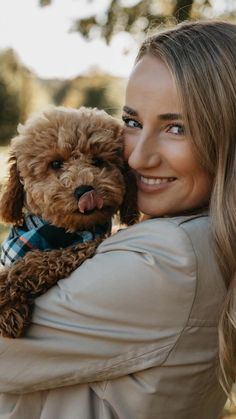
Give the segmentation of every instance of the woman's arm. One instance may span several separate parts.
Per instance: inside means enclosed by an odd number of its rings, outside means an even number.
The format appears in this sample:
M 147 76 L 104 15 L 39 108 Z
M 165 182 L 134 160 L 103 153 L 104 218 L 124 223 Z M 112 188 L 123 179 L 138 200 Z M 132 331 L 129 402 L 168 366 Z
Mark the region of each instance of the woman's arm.
M 61 281 L 45 295 L 37 299 L 32 327 L 28 331 L 27 337 L 15 340 L 7 339 L 0 339 L 0 392 L 30 392 L 36 390 L 114 378 L 160 364 L 165 360 L 186 324 L 194 297 L 196 278 L 195 256 L 190 241 L 182 229 L 173 223 L 163 220 L 150 220 L 121 231 L 107 240 L 99 247 L 96 255 L 87 261 L 67 279 Z

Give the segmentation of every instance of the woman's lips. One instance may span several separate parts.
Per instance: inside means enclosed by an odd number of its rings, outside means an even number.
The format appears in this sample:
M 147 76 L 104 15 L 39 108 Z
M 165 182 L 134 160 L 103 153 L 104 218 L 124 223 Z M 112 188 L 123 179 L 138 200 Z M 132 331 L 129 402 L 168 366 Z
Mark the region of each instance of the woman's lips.
M 176 179 L 175 177 L 146 177 L 138 174 L 137 178 L 138 180 L 138 187 L 140 190 L 153 192 L 151 191 L 161 190 L 166 188 L 170 186 Z

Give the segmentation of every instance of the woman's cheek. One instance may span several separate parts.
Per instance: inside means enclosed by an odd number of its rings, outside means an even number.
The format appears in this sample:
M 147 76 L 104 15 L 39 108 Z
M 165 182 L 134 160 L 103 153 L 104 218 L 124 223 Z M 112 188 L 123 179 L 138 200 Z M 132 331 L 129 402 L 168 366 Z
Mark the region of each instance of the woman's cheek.
M 130 137 L 126 132 L 124 135 L 124 156 L 127 161 L 132 151 L 132 142 Z

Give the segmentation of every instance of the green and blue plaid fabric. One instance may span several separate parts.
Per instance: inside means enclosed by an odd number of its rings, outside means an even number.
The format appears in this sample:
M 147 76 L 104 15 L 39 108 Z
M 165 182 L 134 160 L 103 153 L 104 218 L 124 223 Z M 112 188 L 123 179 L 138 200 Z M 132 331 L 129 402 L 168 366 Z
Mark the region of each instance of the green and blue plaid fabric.
M 44 251 L 48 251 L 54 249 L 65 248 L 69 246 L 93 240 L 96 238 L 104 236 L 111 231 L 111 224 L 109 223 L 95 226 L 91 231 L 78 231 L 74 233 L 69 233 L 65 231 L 65 229 L 57 227 L 34 215 L 27 215 L 24 220 L 24 223 L 20 226 L 13 226 L 7 238 L 3 243 L 1 247 L 1 256 L 0 260 L 3 266 L 10 266 L 18 259 L 23 257 L 27 252 L 36 249 Z

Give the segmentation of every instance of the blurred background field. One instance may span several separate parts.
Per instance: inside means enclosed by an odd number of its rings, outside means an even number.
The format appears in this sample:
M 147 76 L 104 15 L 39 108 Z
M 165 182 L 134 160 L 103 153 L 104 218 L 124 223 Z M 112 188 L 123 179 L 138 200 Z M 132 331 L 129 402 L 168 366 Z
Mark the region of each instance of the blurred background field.
M 6 176 L 6 169 L 8 153 L 8 147 L 6 146 L 0 146 L 0 188 L 4 181 Z M 0 243 L 2 243 L 2 242 L 6 236 L 8 231 L 8 227 L 7 226 L 0 223 Z
M 24 122 L 31 114 L 38 111 L 51 104 L 77 108 L 81 105 L 102 108 L 116 117 L 120 117 L 124 99 L 126 80 L 132 68 L 138 46 L 145 36 L 160 27 L 167 25 L 173 25 L 183 20 L 219 18 L 236 23 L 236 0 L 76 0 L 1 0 L 0 5 L 0 189 L 6 176 L 6 163 L 10 139 L 17 133 L 17 125 Z M 227 403 L 221 418 L 236 419 L 236 410 Z M 0 244 L 8 232 L 8 228 L 0 223 Z
M 145 36 L 160 27 L 173 25 L 183 20 L 221 18 L 235 22 L 236 16 L 236 0 L 84 0 L 1 0 L 0 5 L 0 145 L 7 145 L 11 137 L 15 135 L 17 124 L 24 122 L 29 115 L 50 104 L 78 107 L 82 105 L 103 108 L 113 115 L 119 116 L 124 99 L 125 83 L 133 65 L 138 46 Z

